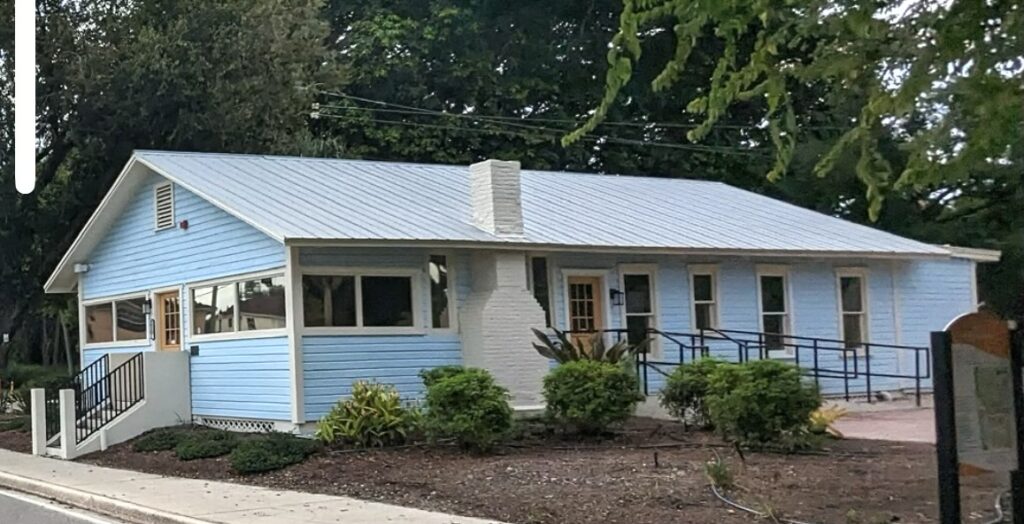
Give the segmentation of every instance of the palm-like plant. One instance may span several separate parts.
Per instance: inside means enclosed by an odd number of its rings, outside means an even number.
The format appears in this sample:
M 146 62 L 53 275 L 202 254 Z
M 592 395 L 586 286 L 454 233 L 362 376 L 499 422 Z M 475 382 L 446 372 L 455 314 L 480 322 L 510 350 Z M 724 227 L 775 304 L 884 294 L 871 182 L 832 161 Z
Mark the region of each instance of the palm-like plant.
M 554 328 L 555 342 L 544 332 L 537 329 L 532 329 L 539 342 L 532 345 L 540 355 L 560 363 L 582 360 L 590 360 L 602 362 L 617 363 L 638 353 L 646 351 L 651 342 L 650 337 L 636 344 L 631 344 L 626 340 L 620 340 L 611 346 L 607 347 L 603 335 L 599 332 L 592 334 L 587 342 L 574 341 L 564 332 Z

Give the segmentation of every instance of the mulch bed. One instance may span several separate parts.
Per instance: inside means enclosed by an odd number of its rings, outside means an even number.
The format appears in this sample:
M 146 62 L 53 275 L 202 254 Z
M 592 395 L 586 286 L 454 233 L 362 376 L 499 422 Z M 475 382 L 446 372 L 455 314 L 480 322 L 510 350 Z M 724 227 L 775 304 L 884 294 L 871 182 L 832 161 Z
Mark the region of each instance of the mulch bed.
M 736 500 L 782 517 L 826 523 L 936 522 L 935 450 L 931 445 L 849 440 L 830 442 L 820 454 L 792 455 L 747 452 L 744 459 L 712 435 L 685 431 L 678 424 L 637 418 L 615 436 L 582 442 L 552 433 L 524 440 L 486 456 L 470 454 L 451 447 L 417 447 L 355 452 L 324 451 L 299 464 L 276 472 L 246 477 L 232 473 L 225 458 L 179 462 L 171 452 L 135 453 L 127 443 L 83 458 L 83 462 L 166 475 L 219 480 L 351 497 L 518 523 L 559 523 L 620 522 L 632 524 L 750 522 L 754 517 L 724 505 L 709 492 L 703 465 L 718 453 L 729 466 L 739 487 L 731 493 Z M 964 508 L 969 522 L 991 519 L 995 493 L 999 490 L 996 479 L 984 476 L 964 480 Z M 0 432 L 0 447 L 6 447 L 4 435 Z
M 31 439 L 31 433 L 23 430 L 16 430 L 14 431 L 0 431 L 0 448 L 23 453 L 31 453 L 32 448 Z M 18 418 L 22 418 L 21 416 L 5 415 L 0 415 L 0 427 L 5 422 Z

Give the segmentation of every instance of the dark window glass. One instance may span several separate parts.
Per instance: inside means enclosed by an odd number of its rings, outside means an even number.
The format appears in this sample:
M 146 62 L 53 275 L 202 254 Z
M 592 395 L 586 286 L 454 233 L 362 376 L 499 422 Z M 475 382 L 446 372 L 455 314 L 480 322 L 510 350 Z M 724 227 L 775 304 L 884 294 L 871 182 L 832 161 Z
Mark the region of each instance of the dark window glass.
M 240 326 L 243 331 L 286 328 L 285 314 L 284 277 L 278 276 L 246 281 L 239 283 L 239 296 Z
M 784 276 L 762 276 L 760 279 L 761 286 L 762 312 L 786 312 Z
M 551 326 L 550 304 L 547 259 L 544 257 L 534 257 L 530 259 L 531 268 L 531 282 L 533 295 L 545 312 L 545 320 L 547 326 Z
M 626 320 L 627 326 L 627 338 L 629 343 L 634 344 L 639 343 L 648 338 L 648 329 L 650 326 L 650 316 L 641 316 L 627 316 Z
M 303 292 L 303 316 L 304 326 L 309 327 L 322 327 L 326 326 L 325 306 L 327 282 L 331 277 L 321 276 L 304 275 L 302 278 Z
M 696 317 L 696 328 L 699 330 L 706 330 L 714 328 L 713 322 L 714 314 L 713 310 L 714 306 L 713 304 L 696 304 L 694 308 Z
M 412 296 L 411 289 L 411 278 L 407 277 L 373 276 L 362 276 L 361 280 L 362 292 L 362 308 L 363 326 L 372 327 L 406 327 L 413 326 Z
M 330 317 L 332 326 L 351 327 L 356 326 L 356 306 L 355 277 L 351 276 L 335 276 L 333 277 L 327 277 L 330 281 L 331 301 L 330 299 L 331 311 Z
M 192 321 L 194 334 L 207 334 L 229 332 L 235 331 L 234 322 L 234 312 L 236 293 L 236 285 L 232 284 L 195 288 L 192 295 Z
M 635 313 L 652 313 L 652 307 L 650 279 L 649 275 L 644 275 L 625 275 L 624 277 L 626 314 Z
M 862 323 L 862 314 L 857 313 L 853 314 L 843 314 L 843 330 L 844 340 L 847 348 L 853 348 L 859 346 L 863 342 Z
M 844 312 L 859 312 L 863 310 L 862 289 L 862 281 L 860 277 L 840 277 L 842 307 Z
M 146 317 L 143 311 L 144 304 L 146 299 L 142 297 L 125 300 L 116 301 L 115 305 L 117 314 L 117 331 L 116 338 L 118 341 L 129 340 L 143 340 L 146 336 Z
M 304 327 L 323 327 L 327 326 L 348 327 L 356 327 L 355 284 L 355 276 L 335 276 L 303 275 L 303 307 Z
M 112 303 L 104 303 L 87 306 L 85 308 L 87 331 L 87 343 L 96 343 L 109 342 L 113 341 L 113 328 Z
M 713 301 L 713 289 L 712 276 L 708 274 L 702 274 L 693 276 L 694 294 L 694 299 L 697 301 Z
M 768 350 L 776 350 L 785 349 L 783 337 L 779 336 L 786 333 L 785 320 L 785 315 L 773 314 L 765 314 L 763 317 L 764 332 L 769 335 L 765 335 L 765 344 Z
M 447 260 L 445 256 L 431 256 L 429 261 L 428 270 L 431 282 L 431 302 L 432 324 L 433 328 L 446 328 L 450 327 L 449 297 L 448 295 L 449 281 Z

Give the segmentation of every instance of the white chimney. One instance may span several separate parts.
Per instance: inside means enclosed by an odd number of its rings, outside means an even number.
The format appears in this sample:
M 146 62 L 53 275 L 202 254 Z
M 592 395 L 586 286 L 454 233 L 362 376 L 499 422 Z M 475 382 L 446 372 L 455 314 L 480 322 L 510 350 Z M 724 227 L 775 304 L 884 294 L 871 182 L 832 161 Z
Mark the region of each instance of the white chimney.
M 490 159 L 470 165 L 470 193 L 474 225 L 492 234 L 506 236 L 521 236 L 523 232 L 520 173 L 520 163 L 516 161 L 503 161 Z

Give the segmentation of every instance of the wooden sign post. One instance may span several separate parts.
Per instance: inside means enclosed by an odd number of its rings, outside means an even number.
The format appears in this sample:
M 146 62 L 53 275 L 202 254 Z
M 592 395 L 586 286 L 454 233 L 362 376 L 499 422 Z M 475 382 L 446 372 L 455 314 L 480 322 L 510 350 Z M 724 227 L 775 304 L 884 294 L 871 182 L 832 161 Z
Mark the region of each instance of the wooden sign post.
M 938 468 L 940 521 L 944 524 L 959 524 L 961 520 L 959 477 L 962 471 L 1004 472 L 1010 474 L 1015 524 L 1024 524 L 1024 495 L 1021 462 L 1024 458 L 1024 438 L 1019 438 L 1018 430 L 1024 430 L 1024 390 L 1021 364 L 1024 359 L 1021 334 L 1012 335 L 1007 322 L 987 311 L 960 316 L 950 323 L 945 331 L 932 333 L 933 375 Z

